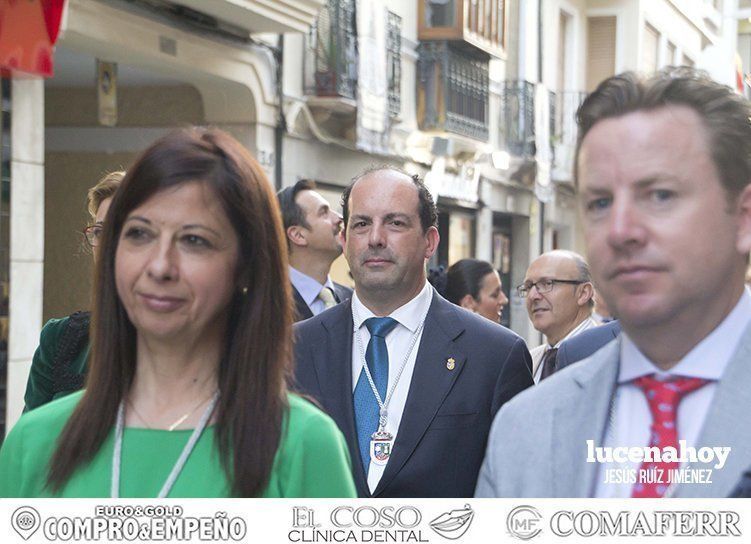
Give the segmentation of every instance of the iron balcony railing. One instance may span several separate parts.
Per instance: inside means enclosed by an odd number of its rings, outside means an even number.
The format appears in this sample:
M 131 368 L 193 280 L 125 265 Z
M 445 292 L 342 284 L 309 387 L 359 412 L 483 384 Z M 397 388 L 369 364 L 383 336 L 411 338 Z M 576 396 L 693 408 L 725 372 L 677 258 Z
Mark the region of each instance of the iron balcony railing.
M 398 117 L 401 111 L 401 35 L 402 21 L 401 17 L 396 14 L 389 11 L 387 25 L 387 53 L 388 87 L 388 97 L 389 113 L 391 117 Z
M 488 61 L 451 48 L 446 42 L 422 42 L 418 48 L 419 57 L 418 64 L 418 120 L 421 130 L 444 130 L 484 141 L 488 140 L 488 102 L 489 90 Z
M 533 83 L 523 80 L 506 80 L 503 85 L 500 127 L 500 138 L 502 146 L 512 154 L 518 157 L 533 158 L 536 152 L 535 139 L 535 87 Z
M 355 13 L 355 0 L 329 0 L 321 10 L 308 35 L 305 53 L 304 74 L 305 92 L 310 95 L 347 98 L 352 99 L 356 98 L 357 78 L 357 55 Z
M 578 109 L 586 96 L 586 93 L 579 91 L 560 91 L 551 96 L 551 140 L 553 148 L 553 170 L 561 176 L 568 177 L 573 176 L 573 163 L 578 134 L 578 128 L 576 117 Z

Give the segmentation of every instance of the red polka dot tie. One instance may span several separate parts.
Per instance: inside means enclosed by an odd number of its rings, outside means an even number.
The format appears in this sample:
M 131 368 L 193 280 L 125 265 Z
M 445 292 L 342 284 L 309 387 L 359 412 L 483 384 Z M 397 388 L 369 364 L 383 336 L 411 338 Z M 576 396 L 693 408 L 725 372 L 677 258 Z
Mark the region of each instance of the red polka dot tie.
M 665 381 L 656 379 L 653 375 L 637 378 L 634 382 L 644 393 L 647 399 L 652 416 L 649 447 L 657 447 L 663 450 L 667 447 L 672 447 L 678 450 L 677 415 L 678 406 L 683 396 L 705 385 L 709 381 L 698 378 L 675 377 Z M 645 498 L 661 498 L 669 487 L 668 477 L 669 471 L 679 468 L 680 462 L 650 461 L 645 460 L 640 467 L 642 471 L 650 471 L 651 476 L 641 483 L 639 477 L 632 490 L 632 497 Z

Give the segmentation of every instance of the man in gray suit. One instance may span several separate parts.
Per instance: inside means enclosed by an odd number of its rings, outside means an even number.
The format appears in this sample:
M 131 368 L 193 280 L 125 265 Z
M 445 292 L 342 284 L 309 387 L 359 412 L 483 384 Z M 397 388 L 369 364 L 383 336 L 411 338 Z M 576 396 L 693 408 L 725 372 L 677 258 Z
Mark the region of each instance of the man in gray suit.
M 299 390 L 317 399 L 341 429 L 348 443 L 358 492 L 362 497 L 465 497 L 473 494 L 492 419 L 499 407 L 516 394 L 532 384 L 530 356 L 522 339 L 503 327 L 446 301 L 426 282 L 426 262 L 436 250 L 439 241 L 435 203 L 422 181 L 389 166 L 363 172 L 345 191 L 342 197 L 345 229 L 341 237 L 356 287 L 352 299 L 296 325 L 295 374 Z
M 579 112 L 580 131 L 576 167 L 585 239 L 594 280 L 622 326 L 622 334 L 593 356 L 554 376 L 508 403 L 496 416 L 476 492 L 477 496 L 536 497 L 722 497 L 728 495 L 751 462 L 751 427 L 744 424 L 751 409 L 751 295 L 743 286 L 751 242 L 751 109 L 746 99 L 694 70 L 671 68 L 646 80 L 629 73 L 607 79 L 586 99 Z

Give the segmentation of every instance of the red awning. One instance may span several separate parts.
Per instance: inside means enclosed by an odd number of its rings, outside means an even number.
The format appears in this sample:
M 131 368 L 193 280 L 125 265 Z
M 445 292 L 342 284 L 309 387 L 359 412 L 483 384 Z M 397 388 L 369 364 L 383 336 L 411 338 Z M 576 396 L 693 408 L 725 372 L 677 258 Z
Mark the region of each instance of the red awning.
M 59 34 L 65 0 L 0 0 L 0 69 L 27 73 L 49 77 L 53 75 L 53 46 Z

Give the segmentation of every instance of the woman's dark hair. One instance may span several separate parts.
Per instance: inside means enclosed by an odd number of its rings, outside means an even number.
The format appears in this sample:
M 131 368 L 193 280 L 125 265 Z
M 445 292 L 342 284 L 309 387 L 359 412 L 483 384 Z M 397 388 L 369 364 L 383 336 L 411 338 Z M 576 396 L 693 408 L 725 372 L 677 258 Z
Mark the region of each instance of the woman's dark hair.
M 281 217 L 275 194 L 262 169 L 245 148 L 228 134 L 215 129 L 191 128 L 172 132 L 149 147 L 129 170 L 113 199 L 103 230 L 102 251 L 97 266 L 92 324 L 92 345 L 86 390 L 60 436 L 49 468 L 48 485 L 58 491 L 77 469 L 94 457 L 113 428 L 119 404 L 125 398 L 134 379 L 136 360 L 136 332 L 117 294 L 115 280 L 115 257 L 122 228 L 129 213 L 160 191 L 189 182 L 199 181 L 215 192 L 240 242 L 236 277 L 236 293 L 228 309 L 226 339 L 218 369 L 219 402 L 217 406 L 215 431 L 220 457 L 235 496 L 253 497 L 260 495 L 267 485 L 281 437 L 283 417 L 288 408 L 286 395 L 290 369 L 291 351 L 292 302 L 287 272 L 287 261 Z
M 453 304 L 460 305 L 462 297 L 469 294 L 478 301 L 483 279 L 489 274 L 494 272 L 492 265 L 486 261 L 475 259 L 462 259 L 453 264 L 446 272 L 431 270 L 428 278 L 441 295 Z

